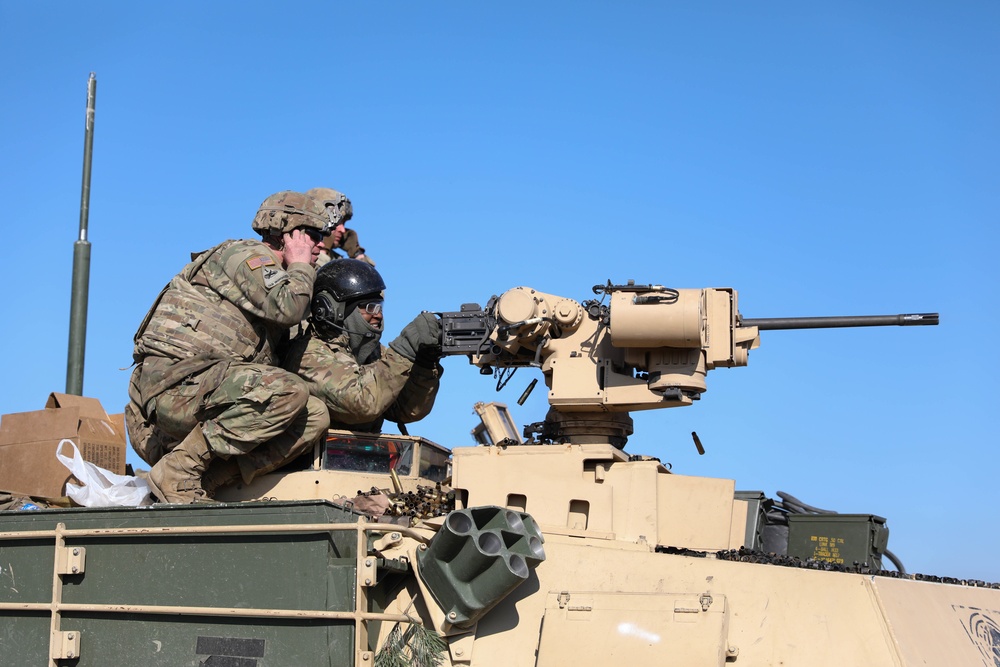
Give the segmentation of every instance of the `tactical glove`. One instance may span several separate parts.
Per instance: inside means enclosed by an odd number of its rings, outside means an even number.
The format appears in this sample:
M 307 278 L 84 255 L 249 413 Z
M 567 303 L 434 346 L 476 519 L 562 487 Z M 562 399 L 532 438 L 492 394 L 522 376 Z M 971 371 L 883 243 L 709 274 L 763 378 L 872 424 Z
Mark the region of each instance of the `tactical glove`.
M 423 367 L 427 369 L 432 369 L 436 367 L 442 356 L 442 348 L 440 343 L 432 346 L 426 346 L 422 347 L 417 351 L 415 364 Z
M 424 361 L 428 354 L 434 354 L 434 348 L 440 349 L 440 340 L 441 330 L 440 323 L 436 316 L 431 313 L 425 312 L 420 314 L 405 327 L 397 338 L 389 343 L 389 347 L 401 355 L 413 362 L 417 361 L 419 355 L 422 351 L 421 361 Z

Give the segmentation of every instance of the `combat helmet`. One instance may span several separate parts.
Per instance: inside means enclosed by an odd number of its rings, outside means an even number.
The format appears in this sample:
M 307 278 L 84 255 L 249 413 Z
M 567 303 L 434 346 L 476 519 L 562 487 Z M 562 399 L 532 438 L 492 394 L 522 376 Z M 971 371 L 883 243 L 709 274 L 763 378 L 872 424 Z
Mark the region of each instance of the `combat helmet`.
M 327 233 L 331 230 L 330 221 L 323 203 L 312 196 L 292 191 L 282 191 L 267 197 L 261 205 L 253 221 L 252 228 L 262 236 L 279 235 L 301 227 L 315 228 Z
M 329 221 L 327 231 L 332 232 L 335 227 L 350 220 L 353 215 L 353 208 L 350 200 L 341 192 L 328 188 L 313 188 L 305 192 L 307 195 L 321 202 L 325 208 Z M 333 235 L 324 238 L 324 245 L 328 250 L 333 247 Z
M 381 300 L 385 285 L 381 276 L 374 267 L 360 260 L 350 259 L 337 259 L 322 266 L 317 272 L 311 305 L 311 320 L 319 335 L 325 338 L 336 336 L 343 328 L 344 320 L 358 304 L 373 300 Z

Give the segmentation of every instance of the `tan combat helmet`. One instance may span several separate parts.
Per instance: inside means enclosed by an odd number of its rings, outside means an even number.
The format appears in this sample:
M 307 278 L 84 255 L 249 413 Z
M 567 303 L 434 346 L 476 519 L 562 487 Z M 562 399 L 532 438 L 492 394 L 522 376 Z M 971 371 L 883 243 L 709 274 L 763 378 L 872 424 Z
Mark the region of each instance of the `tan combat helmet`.
M 350 200 L 341 192 L 328 188 L 311 188 L 305 194 L 319 201 L 324 205 L 329 221 L 328 231 L 332 231 L 333 228 L 350 220 L 353 215 L 353 208 Z M 323 244 L 328 250 L 332 248 L 333 236 L 329 235 L 324 240 Z
M 267 197 L 261 205 L 253 221 L 252 228 L 263 236 L 288 232 L 300 227 L 307 227 L 329 232 L 330 221 L 323 202 L 309 195 L 291 191 L 282 191 Z

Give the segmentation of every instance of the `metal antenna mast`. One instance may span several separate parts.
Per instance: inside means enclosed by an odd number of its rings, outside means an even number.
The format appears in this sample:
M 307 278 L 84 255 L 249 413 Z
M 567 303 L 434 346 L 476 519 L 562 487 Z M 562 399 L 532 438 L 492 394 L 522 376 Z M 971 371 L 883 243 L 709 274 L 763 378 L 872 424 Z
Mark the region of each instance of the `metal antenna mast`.
M 88 85 L 83 172 L 78 240 L 74 243 L 71 306 L 67 366 L 66 394 L 82 395 L 88 301 L 91 246 L 87 238 L 89 209 L 92 152 L 96 95 L 96 75 L 91 71 Z

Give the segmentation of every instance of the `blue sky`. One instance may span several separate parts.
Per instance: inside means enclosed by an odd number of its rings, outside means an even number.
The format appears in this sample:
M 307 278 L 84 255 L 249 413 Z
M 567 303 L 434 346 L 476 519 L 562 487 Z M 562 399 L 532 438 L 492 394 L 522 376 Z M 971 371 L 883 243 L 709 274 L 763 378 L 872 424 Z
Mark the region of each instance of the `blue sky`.
M 98 81 L 89 240 L 93 243 L 84 391 L 115 413 L 125 404 L 132 335 L 159 289 L 182 266 L 189 252 L 252 234 L 248 226 L 259 203 L 274 191 L 322 186 L 343 190 L 355 204 L 354 226 L 387 282 L 387 341 L 420 310 L 450 310 L 521 285 L 582 301 L 597 283 L 635 281 L 677 287 L 735 287 L 745 317 L 941 312 L 940 327 L 765 333 L 747 368 L 713 370 L 704 399 L 690 408 L 639 413 L 627 451 L 658 456 L 680 473 L 735 478 L 739 489 L 786 491 L 815 506 L 887 517 L 891 548 L 911 571 L 1000 581 L 996 510 L 998 272 L 995 258 L 1000 142 L 1000 6 L 993 2 L 936 3 L 398 2 L 0 2 L 0 193 L 7 206 L 1 413 L 38 409 L 49 392 L 65 390 L 72 247 L 78 230 L 87 76 L 94 70 Z M 449 447 L 470 444 L 474 400 L 506 401 L 519 425 L 542 419 L 545 393 L 539 389 L 523 407 L 514 405 L 533 373 L 522 369 L 502 392 L 458 356 L 448 359 L 439 402 L 430 417 L 409 429 Z M 689 432 L 697 431 L 708 453 L 698 457 Z

